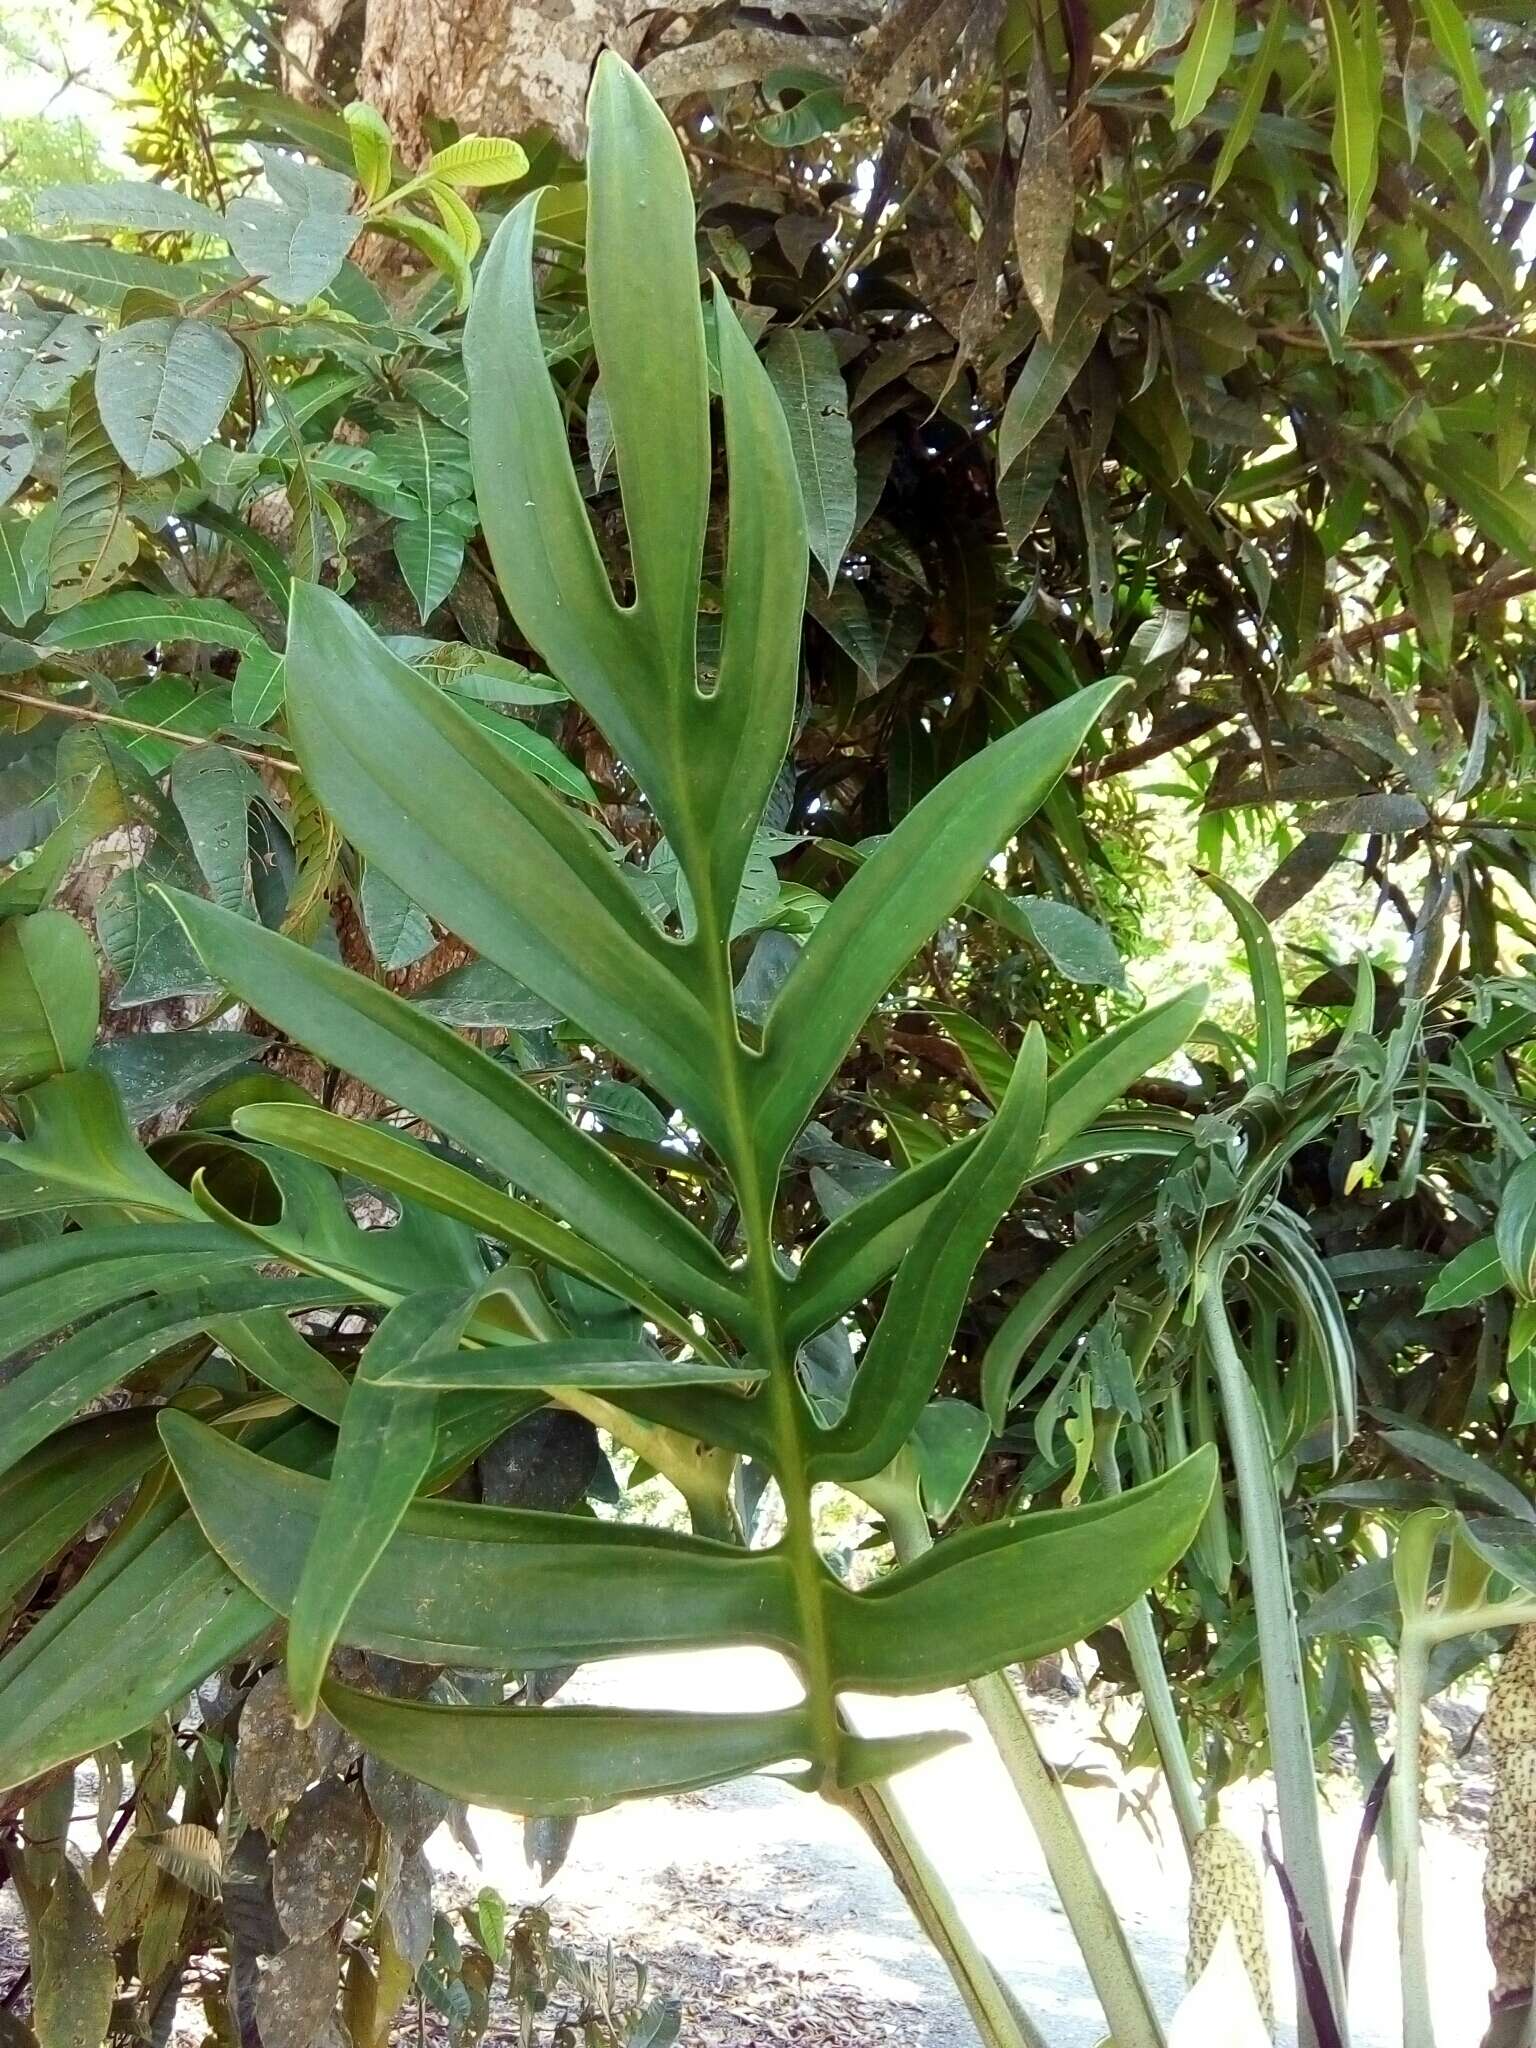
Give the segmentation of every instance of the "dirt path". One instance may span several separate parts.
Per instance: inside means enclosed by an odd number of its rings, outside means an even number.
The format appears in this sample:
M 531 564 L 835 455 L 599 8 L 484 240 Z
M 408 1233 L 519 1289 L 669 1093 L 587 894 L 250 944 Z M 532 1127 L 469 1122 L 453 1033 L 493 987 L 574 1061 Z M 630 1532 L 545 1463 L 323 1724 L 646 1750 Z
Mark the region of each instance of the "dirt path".
M 974 2048 L 975 2034 L 945 1972 L 932 1956 L 882 1864 L 848 1815 L 771 1780 L 757 1779 L 704 1794 L 620 1809 L 581 1822 L 568 1862 L 546 1895 L 523 1862 L 519 1823 L 480 1809 L 472 1817 L 486 1863 L 483 1876 L 450 1844 L 443 1861 L 469 1884 L 493 1883 L 516 1904 L 545 1902 L 561 1936 L 592 1952 L 608 1941 L 652 1964 L 657 1984 L 685 2001 L 684 2048 Z M 866 1705 L 860 1720 L 876 1732 L 951 1725 L 979 1738 L 897 1780 L 904 1802 L 987 1951 L 1055 2048 L 1096 2048 L 1105 2031 L 1070 1934 L 1007 1783 L 963 1694 Z M 1151 1840 L 1123 1799 L 1143 1786 L 1072 1790 L 1072 1806 L 1107 1877 L 1157 2004 L 1171 2014 L 1183 1981 L 1185 1887 L 1181 1857 L 1165 1809 L 1152 1809 L 1162 1841 Z M 1487 1962 L 1481 1927 L 1479 1850 L 1453 1827 L 1431 1821 L 1427 1865 L 1438 2040 L 1447 2048 L 1472 2048 L 1486 2023 Z M 583 1671 L 561 1699 L 720 1710 L 788 1704 L 796 1694 L 785 1667 L 767 1653 L 743 1651 L 651 1659 Z M 1356 2048 L 1393 2048 L 1398 2026 L 1391 1896 L 1375 1859 L 1362 1896 L 1352 1985 Z M 1091 1718 L 1070 1703 L 1039 1708 L 1044 1745 L 1058 1768 L 1115 1766 L 1090 1740 Z M 1359 1811 L 1348 1802 L 1327 1818 L 1327 1847 L 1340 1889 L 1354 1843 Z M 1264 1802 L 1257 1791 L 1231 1801 L 1226 1818 L 1256 1843 Z M 1294 2040 L 1288 1983 L 1278 1973 L 1284 2041 Z M 1283 1954 L 1284 1916 L 1272 1898 L 1271 1953 Z

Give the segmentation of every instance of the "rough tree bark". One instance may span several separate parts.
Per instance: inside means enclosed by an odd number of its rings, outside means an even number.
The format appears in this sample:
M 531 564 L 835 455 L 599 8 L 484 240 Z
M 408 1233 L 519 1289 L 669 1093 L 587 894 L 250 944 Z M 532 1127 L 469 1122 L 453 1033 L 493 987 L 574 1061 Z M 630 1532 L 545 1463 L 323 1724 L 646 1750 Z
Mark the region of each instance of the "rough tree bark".
M 368 0 L 357 91 L 385 115 L 408 157 L 423 147 L 423 119 L 435 115 L 451 117 L 465 131 L 518 134 L 534 126 L 548 127 L 572 152 L 581 153 L 585 139 L 583 107 L 592 65 L 604 46 L 633 58 L 650 17 L 631 0 L 416 0 Z
M 701 8 L 666 17 L 640 0 L 289 0 L 282 37 L 283 88 L 301 99 L 364 97 L 385 116 L 409 160 L 425 153 L 424 121 L 433 116 L 452 118 L 465 131 L 518 134 L 544 127 L 577 156 L 585 151 L 584 103 L 592 66 L 605 46 L 643 64 L 654 91 L 667 101 L 751 81 L 782 64 L 805 65 L 833 76 L 845 76 L 858 54 L 858 42 L 844 36 L 778 29 L 753 18 L 734 24 L 725 10 Z M 874 21 L 884 0 L 807 0 L 793 11 L 798 20 Z M 758 0 L 754 16 L 787 14 L 787 0 Z M 686 40 L 700 14 L 712 16 L 698 41 Z

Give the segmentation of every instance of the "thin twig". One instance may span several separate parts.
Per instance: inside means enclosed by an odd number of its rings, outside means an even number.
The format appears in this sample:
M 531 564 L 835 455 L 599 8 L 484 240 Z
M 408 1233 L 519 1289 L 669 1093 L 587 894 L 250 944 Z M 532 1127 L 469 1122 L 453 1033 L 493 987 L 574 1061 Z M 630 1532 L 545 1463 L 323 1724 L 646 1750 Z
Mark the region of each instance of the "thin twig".
M 1472 342 L 1488 345 L 1510 345 L 1527 349 L 1536 348 L 1536 340 L 1498 327 L 1451 328 L 1415 334 L 1373 337 L 1350 335 L 1336 343 L 1304 330 L 1282 327 L 1260 329 L 1260 338 L 1286 346 L 1332 352 L 1336 348 L 1341 351 L 1392 352 L 1396 350 L 1446 345 L 1459 342 Z
M 111 726 L 167 741 L 192 750 L 221 745 L 229 752 L 260 766 L 269 766 L 286 773 L 302 774 L 301 764 L 281 756 L 243 747 L 217 739 L 182 735 L 164 727 L 83 706 L 68 705 L 49 698 L 0 687 L 0 699 L 62 716 Z
M 1347 1984 L 1350 1965 L 1357 1910 L 1367 1857 L 1380 1822 L 1393 1771 L 1394 1759 L 1390 1758 L 1382 1765 L 1373 1782 L 1365 1804 L 1354 1850 L 1345 1894 L 1340 1947 L 1341 1963 Z
M 1308 670 L 1325 667 L 1338 650 L 1350 653 L 1388 638 L 1399 637 L 1418 628 L 1418 618 L 1413 610 L 1403 610 L 1320 642 L 1304 664 Z M 1526 571 L 1471 587 L 1453 595 L 1452 611 L 1459 617 L 1536 592 L 1536 572 Z
M 1185 717 L 1174 714 L 1169 727 L 1135 744 L 1086 763 L 1076 772 L 1084 783 L 1105 781 L 1166 755 L 1243 715 L 1243 705 L 1235 703 L 1227 707 L 1185 708 Z M 1352 654 L 1387 639 L 1403 636 L 1419 627 L 1416 612 L 1405 609 L 1321 641 L 1302 666 L 1307 673 L 1325 667 L 1340 652 Z M 1477 585 L 1454 595 L 1452 609 L 1458 617 L 1536 593 L 1536 571 L 1525 571 Z

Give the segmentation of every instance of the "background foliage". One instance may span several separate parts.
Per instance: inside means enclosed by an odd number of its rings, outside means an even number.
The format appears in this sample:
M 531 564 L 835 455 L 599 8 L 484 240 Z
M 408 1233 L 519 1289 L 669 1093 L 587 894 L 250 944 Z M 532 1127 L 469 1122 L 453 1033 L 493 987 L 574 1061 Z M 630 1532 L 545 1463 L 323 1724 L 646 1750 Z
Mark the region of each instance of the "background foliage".
M 1183 983 L 1191 931 L 1203 932 L 1219 995 L 1183 1059 L 1130 1091 L 1124 1122 L 1169 1137 L 1166 1153 L 1032 1184 L 993 1240 L 949 1358 L 925 1483 L 928 1509 L 963 1524 L 1129 1482 L 1233 1425 L 1192 1305 L 1209 1247 L 1244 1231 L 1231 1312 L 1276 1454 L 1317 1745 L 1347 1723 L 1364 1777 L 1377 1769 L 1372 1690 L 1399 1609 L 1381 1533 L 1425 1505 L 1472 1510 L 1519 1584 L 1536 1391 L 1520 1260 L 1489 1248 L 1506 1183 L 1526 1155 L 1532 927 L 1528 607 L 1534 571 L 1531 28 L 1520 6 L 1383 5 L 956 8 L 908 2 L 867 23 L 855 10 L 803 16 L 737 82 L 702 91 L 735 18 L 676 16 L 644 52 L 694 173 L 701 266 L 720 280 L 780 396 L 807 509 L 811 553 L 793 750 L 753 845 L 733 928 L 743 1012 L 765 1003 L 859 857 L 984 743 L 1107 675 L 1133 679 L 1108 725 L 867 1026 L 793 1153 L 777 1216 L 786 1249 L 990 1115 L 1029 1025 L 1059 1063 Z M 367 1120 L 385 1103 L 230 1001 L 150 885 L 167 882 L 342 961 L 488 1046 L 639 1170 L 675 1183 L 673 1105 L 424 910 L 344 837 L 295 760 L 285 707 L 284 624 L 293 580 L 328 583 L 523 767 L 588 812 L 660 916 L 678 911 L 679 866 L 631 772 L 518 632 L 491 570 L 470 465 L 462 318 L 482 242 L 511 204 L 541 185 L 539 328 L 605 558 L 627 573 L 611 430 L 585 304 L 582 164 L 544 133 L 481 145 L 441 128 L 409 159 L 375 116 L 285 75 L 282 20 L 121 0 L 105 12 L 143 102 L 130 146 L 147 176 L 111 182 L 78 138 L 10 126 L 0 370 L 0 1074 L 16 1105 L 59 1068 L 100 1073 L 162 1162 L 274 1085 Z M 1271 1759 L 1242 1505 L 1230 1457 L 1227 1490 L 1151 1613 L 1202 1800 Z M 132 1839 L 160 1851 L 167 1825 L 225 1829 L 250 1731 L 273 1682 L 242 1662 L 202 1708 L 202 1735 L 133 1737 Z M 90 1520 L 150 1468 L 156 1440 L 115 1409 L 81 1421 L 102 1477 L 6 1581 L 19 1644 L 80 1577 Z M 151 1862 L 167 1904 L 103 1909 L 141 2020 L 211 1930 L 196 1841 Z M 555 1506 L 618 1490 L 591 1426 L 566 1417 L 558 1444 L 523 1436 L 477 1464 L 481 1498 Z M 248 1361 L 202 1337 L 135 1364 L 123 1406 L 251 1391 Z M 876 1295 L 806 1353 L 806 1383 L 835 1403 L 873 1329 Z M 324 1823 L 408 1859 L 420 1847 L 352 1776 Z M 346 1314 L 308 1329 L 319 1357 L 350 1373 L 369 1324 Z M 723 474 L 706 541 L 703 643 L 721 610 Z M 0 1222 L 18 1252 L 65 1226 L 53 1210 Z M 1196 911 L 1197 870 L 1238 885 L 1279 942 L 1219 891 Z M 1109 1631 L 1094 1641 L 1112 1683 L 1149 1684 Z M 446 1984 L 459 1973 L 415 1933 L 403 1954 Z M 1492 1643 L 1471 1632 L 1439 1659 L 1442 1683 Z M 61 1876 L 46 1911 L 88 1913 Z

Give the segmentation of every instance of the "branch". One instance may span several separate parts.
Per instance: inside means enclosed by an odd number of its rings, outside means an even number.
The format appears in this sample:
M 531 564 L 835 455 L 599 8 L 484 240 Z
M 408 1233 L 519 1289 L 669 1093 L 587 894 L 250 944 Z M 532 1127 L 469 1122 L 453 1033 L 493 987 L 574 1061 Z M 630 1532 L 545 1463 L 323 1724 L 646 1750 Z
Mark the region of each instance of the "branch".
M 755 27 L 727 29 L 702 41 L 661 50 L 644 66 L 644 82 L 657 99 L 671 99 L 756 82 L 779 66 L 802 66 L 837 80 L 845 79 L 858 53 L 857 44 L 844 38 L 809 36 Z
M 1403 610 L 1382 619 L 1372 621 L 1320 643 L 1308 658 L 1305 668 L 1309 671 L 1324 667 L 1338 651 L 1352 653 L 1385 639 L 1396 637 L 1418 629 L 1417 615 L 1411 610 Z M 1536 592 L 1536 571 L 1525 571 L 1477 585 L 1453 595 L 1453 612 L 1459 617 Z
M 49 698 L 11 689 L 0 688 L 0 699 L 69 718 L 102 724 L 169 741 L 179 746 L 194 750 L 220 744 L 228 751 L 259 766 L 268 766 L 285 773 L 302 774 L 301 764 L 284 757 L 212 739 L 183 735 L 163 727 L 86 707 L 63 704 Z
M 1083 784 L 1105 781 L 1168 754 L 1243 715 L 1242 705 L 1182 707 L 1171 715 L 1169 725 L 1140 742 L 1083 765 L 1077 772 Z M 1419 621 L 1414 610 L 1402 610 L 1321 641 L 1302 667 L 1308 673 L 1324 668 L 1339 652 L 1349 654 L 1417 630 Z M 1453 612 L 1459 618 L 1536 593 L 1536 571 L 1524 571 L 1478 584 L 1453 596 Z

